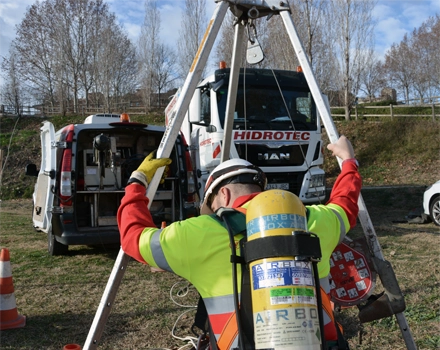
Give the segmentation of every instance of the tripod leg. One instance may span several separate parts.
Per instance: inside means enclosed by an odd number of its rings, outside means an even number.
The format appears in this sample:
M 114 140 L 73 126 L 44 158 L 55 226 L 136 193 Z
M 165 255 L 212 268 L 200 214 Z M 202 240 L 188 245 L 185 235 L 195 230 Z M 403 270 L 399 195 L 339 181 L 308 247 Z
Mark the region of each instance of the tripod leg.
M 235 30 L 234 45 L 231 66 L 231 77 L 229 83 L 228 91 L 229 91 L 227 99 L 226 110 L 223 145 L 221 153 L 221 162 L 225 161 L 229 159 L 230 153 L 232 136 L 233 120 L 236 102 L 239 76 L 242 57 L 244 25 L 237 22 Z
M 339 137 L 334 123 L 331 117 L 329 108 L 325 102 L 319 88 L 315 78 L 310 64 L 296 30 L 289 12 L 285 11 L 280 13 L 294 49 L 302 68 L 321 117 L 330 141 L 335 143 Z M 360 195 L 358 200 L 359 208 L 359 212 L 358 216 L 364 231 L 365 236 L 373 256 L 381 260 L 385 260 L 374 228 L 365 205 L 362 195 Z M 399 323 L 408 350 L 417 349 L 414 341 L 403 313 L 400 312 L 395 314 Z M 386 281 L 382 281 L 386 290 Z M 341 161 L 338 159 L 340 166 Z
M 218 3 L 198 50 L 177 102 L 176 103 L 176 112 L 167 127 L 157 152 L 157 157 L 169 157 L 176 140 L 187 109 L 196 87 L 199 81 L 220 28 L 228 7 L 228 3 L 224 1 Z M 120 284 L 130 258 L 121 248 L 119 253 L 109 279 L 85 343 L 83 350 L 96 349 L 100 340 L 118 290 Z M 147 196 L 150 200 L 150 206 L 155 194 L 164 170 L 164 167 L 157 171 L 148 187 Z
M 101 337 L 108 317 L 112 308 L 115 297 L 129 261 L 131 257 L 124 253 L 121 248 L 103 294 L 94 319 L 85 342 L 83 349 L 96 349 Z
M 332 119 L 328 107 L 325 102 L 315 78 L 307 56 L 298 35 L 289 11 L 282 11 L 280 14 L 298 59 L 303 71 L 313 97 L 325 127 L 330 140 L 332 143 L 337 141 L 339 137 Z

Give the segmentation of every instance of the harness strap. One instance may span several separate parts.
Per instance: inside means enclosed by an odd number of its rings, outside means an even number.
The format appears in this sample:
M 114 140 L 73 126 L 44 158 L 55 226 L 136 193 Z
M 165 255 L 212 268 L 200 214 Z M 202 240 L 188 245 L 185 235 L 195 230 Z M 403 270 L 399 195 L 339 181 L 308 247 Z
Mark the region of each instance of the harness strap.
M 336 327 L 336 323 L 334 317 L 333 311 L 330 300 L 327 294 L 322 287 L 320 290 L 321 294 L 322 306 L 323 310 L 324 310 L 331 320 L 331 323 L 335 325 Z
M 219 350 L 229 350 L 231 347 L 238 334 L 238 327 L 236 314 L 235 310 L 230 316 L 223 329 L 217 342 L 217 346 Z
M 329 317 L 331 321 L 328 325 L 328 326 L 332 325 L 336 329 L 334 330 L 335 331 L 331 330 L 336 333 L 337 348 L 340 350 L 349 350 L 349 346 L 348 343 L 344 337 L 343 334 L 342 328 L 339 323 L 335 320 L 332 306 L 331 305 L 330 299 L 328 295 L 323 288 L 321 288 L 321 292 L 322 306 L 323 310 Z
M 202 297 L 199 294 L 199 298 L 195 317 L 194 322 L 191 328 L 192 332 L 197 336 L 199 335 L 197 331 L 193 328 L 198 327 L 204 334 L 208 333 L 209 329 L 208 314 Z

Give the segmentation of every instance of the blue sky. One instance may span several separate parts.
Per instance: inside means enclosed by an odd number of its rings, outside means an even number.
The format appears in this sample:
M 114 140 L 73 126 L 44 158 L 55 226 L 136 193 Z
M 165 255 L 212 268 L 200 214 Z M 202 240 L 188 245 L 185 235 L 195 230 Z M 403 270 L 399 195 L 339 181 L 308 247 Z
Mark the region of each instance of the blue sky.
M 428 17 L 440 12 L 440 0 L 378 0 L 374 13 L 377 24 L 375 37 L 377 54 L 381 58 L 389 47 L 394 43 L 400 42 L 404 34 L 412 31 L 415 27 L 419 27 Z M 15 26 L 21 22 L 27 7 L 35 2 L 35 0 L 0 0 L 0 57 L 8 54 L 9 46 L 15 35 Z M 144 15 L 144 0 L 107 0 L 111 11 L 114 12 L 130 38 L 135 41 L 139 35 Z M 159 6 L 161 13 L 162 24 L 161 37 L 164 42 L 170 45 L 175 46 L 179 36 L 180 21 L 184 0 L 159 0 Z M 207 14 L 210 19 L 216 5 L 214 0 L 207 0 Z

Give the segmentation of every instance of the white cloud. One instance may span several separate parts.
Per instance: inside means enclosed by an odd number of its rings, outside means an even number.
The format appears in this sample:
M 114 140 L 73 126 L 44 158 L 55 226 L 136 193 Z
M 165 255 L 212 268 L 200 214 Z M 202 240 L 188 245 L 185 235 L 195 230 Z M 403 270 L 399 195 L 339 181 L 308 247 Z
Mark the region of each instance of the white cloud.
M 414 28 L 419 27 L 429 16 L 440 12 L 440 1 L 436 0 L 379 0 L 374 10 L 373 15 L 377 23 L 375 32 L 376 44 L 376 51 L 380 58 L 383 56 L 393 43 L 399 43 L 403 38 L 406 33 L 410 34 Z
M 392 15 L 393 15 L 393 11 L 392 7 L 386 4 L 382 3 L 378 3 L 375 7 L 373 11 L 373 16 L 376 20 L 380 20 L 379 21 L 387 18 Z
M 405 5 L 403 12 L 404 17 L 408 20 L 408 26 L 412 28 L 418 27 L 426 20 L 429 15 L 433 15 L 435 12 L 431 12 L 432 8 L 431 5 L 433 4 L 429 1 L 422 1 L 420 2 L 411 2 L 406 5 L 406 2 L 402 3 Z
M 381 56 L 390 48 L 393 43 L 397 43 L 401 41 L 404 35 L 407 31 L 407 28 L 404 27 L 399 19 L 395 18 L 387 18 L 377 23 L 376 32 L 376 50 Z
M 4 56 L 8 54 L 10 45 L 12 41 L 15 37 L 15 26 L 21 22 L 25 14 L 27 7 L 36 2 L 33 0 L 23 0 L 19 1 L 13 0 L 1 0 L 0 5 L 0 29 L 1 27 L 0 36 L 0 56 Z
M 176 6 L 172 4 L 165 4 L 159 7 L 159 11 L 160 9 L 161 23 L 162 25 L 160 35 L 162 42 L 172 47 L 177 47 L 177 42 L 179 39 L 180 29 L 182 14 L 182 9 L 180 6 Z M 184 4 L 182 2 L 182 7 Z

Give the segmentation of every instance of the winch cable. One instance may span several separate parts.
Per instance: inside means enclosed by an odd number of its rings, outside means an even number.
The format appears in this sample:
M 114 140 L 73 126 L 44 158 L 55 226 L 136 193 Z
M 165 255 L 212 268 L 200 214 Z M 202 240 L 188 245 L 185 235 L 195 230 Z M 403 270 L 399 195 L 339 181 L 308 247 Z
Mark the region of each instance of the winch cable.
M 246 65 L 244 65 L 243 72 L 243 98 L 244 118 L 244 127 L 246 133 L 247 131 L 247 117 L 246 98 Z M 248 157 L 248 141 L 246 137 L 245 139 L 245 158 L 247 161 Z
M 278 88 L 285 108 L 288 115 L 294 132 L 296 132 L 296 129 L 291 115 L 286 102 L 281 88 L 278 80 L 275 73 L 271 67 L 270 70 L 271 70 Z M 310 164 L 309 164 L 306 156 L 299 140 L 297 140 L 298 145 L 305 163 L 307 168 L 307 172 L 311 178 L 310 168 Z M 322 204 L 321 201 L 318 196 L 319 202 L 319 204 Z
M 273 75 L 280 94 L 282 100 L 290 121 L 292 127 L 294 132 L 297 131 L 294 124 L 293 120 L 283 94 L 281 87 L 274 71 L 271 67 L 270 69 Z M 244 65 L 243 72 L 243 95 L 244 121 L 245 119 L 244 128 L 247 132 L 247 124 L 246 101 L 246 65 Z M 306 174 L 307 172 L 311 178 L 310 166 L 303 149 L 301 146 L 301 142 L 297 139 L 298 146 L 303 158 L 307 168 Z M 245 159 L 248 159 L 248 140 L 246 137 L 245 142 Z M 321 200 L 318 196 L 319 204 L 323 204 Z
M 271 67 L 270 69 L 273 75 L 279 91 L 282 100 L 287 113 L 289 117 L 290 122 L 294 131 L 295 133 L 296 131 L 295 125 L 294 123 L 286 102 L 281 88 L 278 80 L 275 73 Z M 299 148 L 303 157 L 307 167 L 307 171 L 309 171 L 310 167 L 310 166 L 299 141 L 298 139 L 298 145 L 300 146 Z

